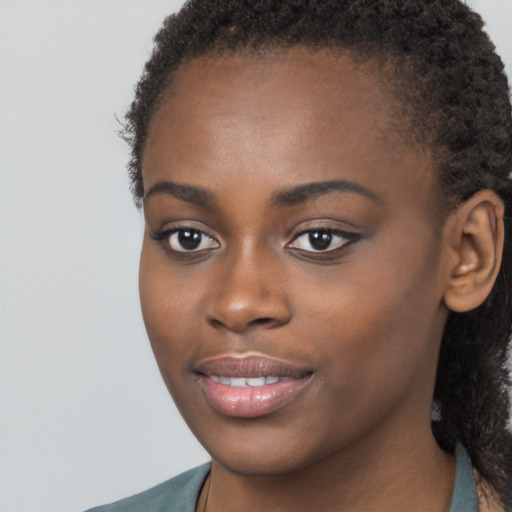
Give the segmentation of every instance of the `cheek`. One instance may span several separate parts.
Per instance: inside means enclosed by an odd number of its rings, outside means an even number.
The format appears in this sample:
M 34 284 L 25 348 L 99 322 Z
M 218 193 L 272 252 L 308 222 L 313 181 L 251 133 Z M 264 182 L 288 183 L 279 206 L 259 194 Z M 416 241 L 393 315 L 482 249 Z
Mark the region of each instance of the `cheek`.
M 424 397 L 430 394 L 434 378 L 438 347 L 445 319 L 445 315 L 440 306 L 440 295 L 435 286 L 436 271 L 431 272 L 427 257 L 412 253 L 400 259 L 392 258 L 388 265 L 382 260 L 377 264 L 351 262 L 350 273 L 340 269 L 336 277 L 333 270 L 329 277 L 320 281 L 310 278 L 303 282 L 301 293 L 304 314 L 301 320 L 300 332 L 309 334 L 309 338 L 314 340 L 314 351 L 330 379 L 328 388 L 333 390 L 332 394 L 345 397 L 355 408 L 384 407 L 384 400 L 395 400 L 415 386 Z
M 139 273 L 139 290 L 142 312 L 145 325 L 152 348 L 163 374 L 164 366 L 182 360 L 182 352 L 187 352 L 190 345 L 191 329 L 198 321 L 196 310 L 199 304 L 196 289 L 190 282 L 184 283 L 175 275 L 176 271 L 166 261 L 166 256 L 161 254 L 151 246 L 151 242 L 145 242 L 142 250 Z
M 312 300 L 308 308 L 309 313 L 304 319 L 303 333 L 308 332 L 310 340 L 315 340 L 314 349 L 331 380 L 330 385 L 337 391 L 355 395 L 359 401 L 365 389 L 375 390 L 387 388 L 411 366 L 411 359 L 419 360 L 421 351 L 425 348 L 413 320 L 407 312 L 408 304 L 399 297 L 393 297 L 388 294 L 381 295 L 376 291 L 367 294 L 359 289 L 359 295 L 340 293 L 337 298 L 325 303 L 321 308 Z M 413 336 L 417 341 L 412 344 L 408 342 Z

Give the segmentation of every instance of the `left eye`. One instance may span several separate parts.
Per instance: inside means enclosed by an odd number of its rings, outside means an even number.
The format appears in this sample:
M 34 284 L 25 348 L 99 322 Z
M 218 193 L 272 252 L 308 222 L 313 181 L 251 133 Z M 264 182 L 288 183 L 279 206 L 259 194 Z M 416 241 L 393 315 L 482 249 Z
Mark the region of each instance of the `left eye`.
M 182 229 L 178 229 L 172 232 L 168 236 L 168 244 L 173 251 L 180 252 L 188 252 L 199 251 L 217 248 L 219 246 L 218 242 L 203 232 L 197 229 L 184 228 Z
M 292 248 L 312 252 L 325 252 L 332 251 L 341 247 L 351 240 L 348 236 L 344 236 L 342 233 L 327 229 L 318 229 L 316 230 L 311 230 L 298 235 L 288 246 Z

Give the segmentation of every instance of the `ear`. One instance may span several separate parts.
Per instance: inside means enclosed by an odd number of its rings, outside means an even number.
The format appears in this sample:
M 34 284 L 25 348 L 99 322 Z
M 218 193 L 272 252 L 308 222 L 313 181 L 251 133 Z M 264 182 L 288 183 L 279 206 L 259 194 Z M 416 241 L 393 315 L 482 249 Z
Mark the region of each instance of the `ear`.
M 500 267 L 504 240 L 504 228 L 503 224 L 504 206 L 503 201 L 495 192 L 488 190 L 481 190 L 458 207 L 456 211 L 450 215 L 446 222 L 444 232 L 450 253 L 449 277 L 446 289 L 443 297 L 445 305 L 451 310 L 457 312 L 464 312 L 472 310 L 482 304 L 489 294 L 493 286 Z

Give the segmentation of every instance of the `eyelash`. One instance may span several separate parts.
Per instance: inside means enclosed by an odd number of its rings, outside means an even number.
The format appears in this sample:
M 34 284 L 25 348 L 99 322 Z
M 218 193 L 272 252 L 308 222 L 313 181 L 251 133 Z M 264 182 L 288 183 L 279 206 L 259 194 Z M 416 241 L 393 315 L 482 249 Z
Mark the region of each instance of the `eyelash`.
M 359 234 L 353 232 L 349 232 L 323 227 L 316 228 L 306 229 L 296 234 L 286 246 L 286 247 L 303 256 L 308 258 L 329 257 L 335 257 L 347 248 L 347 246 L 361 238 Z M 204 255 L 220 247 L 220 243 L 213 237 L 203 230 L 193 226 L 183 226 L 159 231 L 151 235 L 152 238 L 163 246 L 165 250 L 176 256 L 191 257 Z M 189 240 L 193 244 L 198 241 L 197 247 L 192 247 L 188 250 L 182 246 L 186 240 L 179 240 L 180 233 L 185 236 L 186 233 L 193 236 Z M 307 242 L 311 248 L 310 250 L 300 247 L 294 246 L 300 239 L 308 236 Z M 320 245 L 327 244 L 324 251 L 322 248 L 316 249 L 312 244 L 317 241 Z M 329 248 L 337 237 L 338 245 L 333 248 Z M 211 246 L 200 248 L 205 243 Z M 181 249 L 175 247 L 181 244 Z M 316 239 L 311 237 L 316 234 Z
M 335 229 L 322 227 L 304 230 L 297 234 L 287 246 L 292 249 L 303 254 L 308 254 L 310 258 L 313 255 L 328 255 L 333 256 L 337 255 L 342 251 L 346 249 L 348 245 L 360 238 L 360 235 L 356 233 L 343 231 Z M 307 242 L 313 250 L 310 250 L 298 247 L 293 247 L 293 244 L 305 236 L 309 236 Z M 327 242 L 328 244 L 325 250 L 319 249 L 315 250 L 312 244 L 316 241 L 320 243 Z M 330 248 L 334 238 L 338 238 L 338 244 L 335 248 Z M 315 240 L 311 238 L 314 234 L 318 235 Z
M 191 254 L 203 254 L 207 251 L 210 251 L 219 247 L 220 247 L 220 243 L 203 230 L 192 226 L 185 226 L 159 231 L 153 234 L 152 233 L 152 238 L 164 246 L 166 250 L 174 254 L 180 255 Z M 199 243 L 199 247 L 206 241 L 216 245 L 208 248 L 196 248 L 198 247 L 188 250 L 182 246 L 183 250 L 172 247 L 173 242 L 181 243 L 177 240 L 173 240 L 173 237 L 186 233 L 190 234 L 192 233 L 200 236 Z M 194 242 L 195 240 L 193 236 L 190 241 Z

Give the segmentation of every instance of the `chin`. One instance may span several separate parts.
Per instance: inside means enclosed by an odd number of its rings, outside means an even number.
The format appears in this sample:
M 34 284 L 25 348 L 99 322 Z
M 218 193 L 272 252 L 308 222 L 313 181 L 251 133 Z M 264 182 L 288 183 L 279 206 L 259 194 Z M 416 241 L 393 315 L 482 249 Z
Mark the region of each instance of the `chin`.
M 196 433 L 197 437 L 211 456 L 213 461 L 232 473 L 245 476 L 251 476 L 268 477 L 288 475 L 301 470 L 323 459 L 336 451 L 337 446 L 325 441 L 320 446 L 312 441 L 311 436 L 305 436 L 295 432 L 291 432 L 284 428 L 274 429 L 267 429 L 241 428 L 236 435 L 232 432 L 221 434 L 217 436 L 206 436 Z
M 296 460 L 296 455 L 288 453 L 270 458 L 259 455 L 248 453 L 243 453 L 243 455 L 239 452 L 238 454 L 218 456 L 212 455 L 213 462 L 218 464 L 230 472 L 241 476 L 260 477 L 272 477 L 289 475 L 298 471 L 310 465 L 314 461 L 302 460 Z

